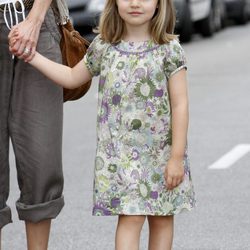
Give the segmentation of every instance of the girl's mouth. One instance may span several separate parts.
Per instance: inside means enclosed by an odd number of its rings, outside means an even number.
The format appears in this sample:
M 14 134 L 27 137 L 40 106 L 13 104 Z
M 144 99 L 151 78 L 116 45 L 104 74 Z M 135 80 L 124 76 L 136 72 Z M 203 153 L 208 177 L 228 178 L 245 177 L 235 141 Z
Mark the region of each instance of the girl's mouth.
M 143 14 L 140 12 L 129 12 L 130 16 L 131 15 L 137 16 Z

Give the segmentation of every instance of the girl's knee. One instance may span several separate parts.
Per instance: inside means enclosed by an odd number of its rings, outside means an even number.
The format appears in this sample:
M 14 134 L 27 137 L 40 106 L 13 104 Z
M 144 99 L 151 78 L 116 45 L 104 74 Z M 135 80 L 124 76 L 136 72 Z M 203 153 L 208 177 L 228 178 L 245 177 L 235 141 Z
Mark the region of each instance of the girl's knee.
M 173 225 L 174 217 L 172 216 L 148 216 L 148 221 L 150 226 L 164 227 L 168 227 Z
M 123 215 L 119 216 L 119 223 L 121 223 L 129 225 L 143 225 L 145 221 L 146 217 L 147 216 L 136 216 L 138 215 L 132 216 Z

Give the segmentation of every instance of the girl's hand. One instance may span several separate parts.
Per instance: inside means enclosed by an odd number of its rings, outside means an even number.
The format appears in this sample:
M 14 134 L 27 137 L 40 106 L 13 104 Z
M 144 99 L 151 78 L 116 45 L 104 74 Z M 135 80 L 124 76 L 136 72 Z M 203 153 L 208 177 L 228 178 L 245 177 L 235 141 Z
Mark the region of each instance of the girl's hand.
M 167 166 L 165 170 L 165 175 L 164 173 L 167 189 L 171 190 L 176 187 L 183 181 L 184 177 L 184 172 L 183 159 L 180 159 L 170 158 L 167 164 Z
M 8 37 L 9 41 L 9 48 L 10 52 L 11 50 L 15 45 L 18 40 L 19 40 L 19 35 L 18 30 L 15 25 L 12 29 L 12 35 Z

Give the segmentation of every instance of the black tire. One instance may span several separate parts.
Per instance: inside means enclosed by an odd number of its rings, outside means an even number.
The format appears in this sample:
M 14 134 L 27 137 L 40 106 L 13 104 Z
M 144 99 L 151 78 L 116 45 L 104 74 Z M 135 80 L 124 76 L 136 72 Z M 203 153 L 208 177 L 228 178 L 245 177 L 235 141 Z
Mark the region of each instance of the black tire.
M 222 8 L 221 23 L 221 27 L 222 29 L 226 27 L 227 25 L 227 21 L 228 19 L 227 14 L 226 5 L 224 1 L 222 1 L 222 5 L 221 9 Z
M 214 33 L 216 28 L 214 16 L 214 10 L 212 6 L 210 10 L 210 11 L 207 17 L 199 22 L 199 30 L 203 37 L 209 37 L 213 36 Z
M 191 41 L 193 30 L 192 22 L 191 17 L 191 13 L 189 5 L 185 0 L 185 3 L 183 7 L 183 15 L 182 22 L 180 30 L 180 41 L 183 42 L 187 42 Z
M 221 24 L 222 26 L 221 27 L 222 29 L 226 27 L 227 25 L 227 18 L 228 20 L 226 10 L 223 16 L 222 15 Z
M 241 8 L 241 12 L 239 16 L 236 18 L 236 22 L 239 24 L 243 24 L 243 25 L 247 23 L 248 19 L 248 14 L 246 6 L 246 2 L 244 1 L 243 0 Z

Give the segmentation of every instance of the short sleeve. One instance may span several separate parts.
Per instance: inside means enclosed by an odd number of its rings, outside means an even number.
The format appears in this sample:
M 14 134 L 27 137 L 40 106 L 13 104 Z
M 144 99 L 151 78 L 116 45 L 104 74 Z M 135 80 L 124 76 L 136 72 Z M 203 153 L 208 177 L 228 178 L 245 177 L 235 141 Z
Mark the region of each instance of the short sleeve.
M 108 45 L 107 43 L 103 41 L 100 37 L 100 35 L 98 35 L 92 42 L 89 47 L 84 57 L 84 61 L 86 66 L 90 72 L 92 76 L 97 76 L 100 74 L 101 68 L 101 64 L 103 55 L 105 52 Z
M 164 63 L 164 72 L 168 80 L 172 75 L 173 75 L 182 69 L 187 69 L 187 66 L 185 53 L 179 42 L 176 40 L 172 40 L 168 45 L 165 62 Z

